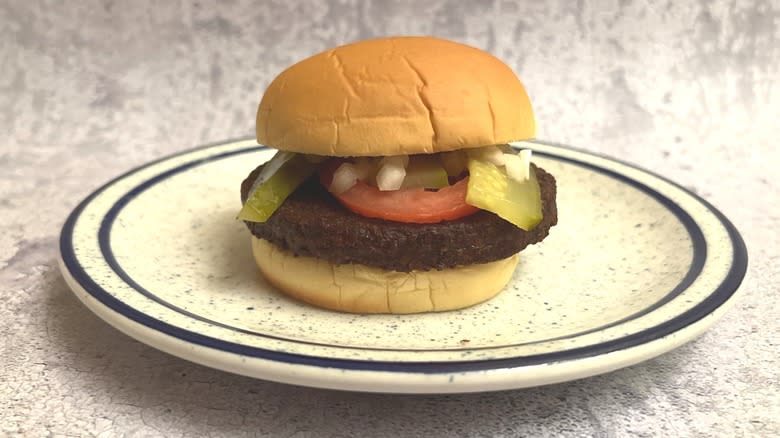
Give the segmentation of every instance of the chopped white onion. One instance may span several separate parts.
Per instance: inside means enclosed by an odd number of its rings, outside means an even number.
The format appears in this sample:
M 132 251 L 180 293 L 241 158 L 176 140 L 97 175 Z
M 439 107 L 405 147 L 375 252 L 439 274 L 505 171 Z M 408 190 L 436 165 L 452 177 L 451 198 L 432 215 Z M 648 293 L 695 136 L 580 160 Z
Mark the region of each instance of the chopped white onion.
M 475 149 L 468 150 L 469 155 L 478 160 L 482 161 L 486 161 L 491 163 L 497 166 L 504 166 L 504 158 L 505 154 L 497 146 L 493 145 Z
M 530 166 L 531 150 L 521 150 L 519 155 L 511 154 L 505 154 L 505 163 L 507 175 L 511 178 L 519 182 L 522 182 L 530 178 Z
M 261 185 L 269 179 L 286 163 L 297 155 L 296 153 L 287 151 L 277 151 L 275 155 L 264 165 L 258 176 L 252 185 L 249 192 L 251 196 L 258 188 Z
M 523 162 L 523 167 L 524 171 L 525 179 L 530 179 L 530 169 L 532 153 L 532 150 L 528 149 L 524 149 L 520 151 L 519 155 Z
M 388 160 L 382 159 L 383 163 L 376 176 L 377 187 L 382 191 L 386 191 L 397 190 L 401 187 L 406 174 L 405 168 L 402 160 Z M 384 157 L 387 158 L 397 158 L 395 157 Z
M 334 173 L 331 184 L 330 191 L 335 194 L 340 194 L 348 190 L 354 186 L 358 179 L 358 175 L 354 165 L 351 163 L 345 162 L 339 166 L 339 167 Z
M 509 178 L 519 182 L 521 182 L 525 180 L 524 172 L 522 168 L 523 166 L 522 159 L 517 155 L 510 154 L 506 154 L 505 161 L 505 167 L 507 175 Z

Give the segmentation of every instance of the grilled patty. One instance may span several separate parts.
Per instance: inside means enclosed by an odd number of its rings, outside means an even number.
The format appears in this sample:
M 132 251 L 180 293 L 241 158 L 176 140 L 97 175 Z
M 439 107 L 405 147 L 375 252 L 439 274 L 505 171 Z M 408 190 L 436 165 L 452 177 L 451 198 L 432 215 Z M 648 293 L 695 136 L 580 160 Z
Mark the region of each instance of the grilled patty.
M 554 176 L 535 166 L 541 190 L 543 211 L 543 220 L 532 230 L 527 232 L 491 213 L 483 210 L 461 219 L 433 224 L 411 224 L 364 217 L 352 212 L 341 205 L 322 185 L 316 176 L 309 179 L 290 195 L 265 223 L 245 222 L 253 235 L 269 241 L 278 247 L 300 256 L 313 256 L 337 264 L 355 263 L 403 272 L 451 268 L 458 266 L 485 263 L 506 258 L 543 239 L 548 235 L 549 229 L 557 223 L 556 184 Z M 243 203 L 261 168 L 261 164 L 241 184 L 241 198 Z

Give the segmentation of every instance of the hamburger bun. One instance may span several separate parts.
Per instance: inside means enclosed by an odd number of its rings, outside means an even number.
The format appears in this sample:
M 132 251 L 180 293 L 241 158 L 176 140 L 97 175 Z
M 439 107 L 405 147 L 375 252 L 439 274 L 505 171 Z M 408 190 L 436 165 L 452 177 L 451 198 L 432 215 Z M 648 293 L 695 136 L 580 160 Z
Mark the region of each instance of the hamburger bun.
M 304 256 L 296 256 L 282 250 L 265 240 L 252 237 L 252 250 L 257 265 L 264 276 L 270 283 L 290 296 L 313 305 L 333 310 L 356 313 L 385 313 L 402 314 L 460 309 L 488 300 L 497 294 L 511 278 L 519 259 L 518 254 L 497 261 L 442 270 L 398 272 L 357 264 L 334 265 L 322 259 Z
M 331 156 L 373 156 L 430 153 L 478 147 L 531 138 L 535 135 L 535 122 L 530 100 L 521 82 L 508 66 L 492 55 L 464 44 L 428 37 L 397 37 L 364 41 L 331 49 L 295 64 L 276 77 L 266 90 L 258 109 L 256 129 L 258 142 L 281 150 Z

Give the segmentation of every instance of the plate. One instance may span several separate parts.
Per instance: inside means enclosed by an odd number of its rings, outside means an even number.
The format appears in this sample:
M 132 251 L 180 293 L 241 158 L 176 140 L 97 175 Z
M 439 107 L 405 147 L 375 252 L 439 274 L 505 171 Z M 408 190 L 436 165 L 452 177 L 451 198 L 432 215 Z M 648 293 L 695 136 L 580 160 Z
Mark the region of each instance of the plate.
M 202 147 L 146 164 L 113 180 L 86 198 L 68 217 L 60 238 L 60 266 L 67 283 L 88 308 L 124 333 L 163 351 L 207 366 L 262 379 L 308 386 L 372 392 L 433 393 L 490 391 L 549 384 L 607 372 L 649 359 L 693 339 L 718 319 L 733 302 L 746 270 L 747 252 L 735 227 L 710 204 L 677 184 L 629 164 L 560 145 L 532 142 L 514 144 L 534 151 L 534 161 L 558 178 L 559 223 L 544 242 L 524 250 L 516 272 L 504 291 L 490 301 L 460 311 L 411 315 L 353 315 L 317 309 L 283 296 L 265 282 L 252 262 L 249 233 L 235 217 L 240 206 L 239 183 L 254 167 L 272 156 L 273 150 L 256 144 L 254 140 L 240 140 Z

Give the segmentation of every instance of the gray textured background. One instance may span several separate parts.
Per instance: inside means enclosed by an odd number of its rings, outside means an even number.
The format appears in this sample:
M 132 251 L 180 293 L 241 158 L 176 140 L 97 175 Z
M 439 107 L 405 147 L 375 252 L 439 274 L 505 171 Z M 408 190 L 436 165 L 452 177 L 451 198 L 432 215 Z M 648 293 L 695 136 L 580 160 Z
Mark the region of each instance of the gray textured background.
M 491 435 L 676 436 L 776 436 L 780 434 L 780 346 L 779 252 L 778 125 L 780 102 L 780 6 L 779 2 L 672 1 L 444 2 L 289 2 L 15 1 L 0 1 L 0 318 L 0 433 L 25 435 L 232 436 L 412 436 Z M 744 234 L 752 258 L 742 300 L 719 324 L 698 340 L 658 359 L 604 376 L 542 388 L 491 394 L 437 397 L 371 395 L 309 389 L 257 381 L 201 367 L 153 350 L 119 333 L 86 310 L 67 289 L 55 267 L 57 233 L 66 214 L 95 187 L 119 173 L 148 160 L 203 143 L 253 134 L 255 105 L 268 81 L 286 65 L 331 46 L 361 38 L 391 34 L 432 34 L 473 44 L 499 55 L 522 76 L 537 110 L 541 137 L 612 155 L 651 169 L 692 188 L 727 213 Z

